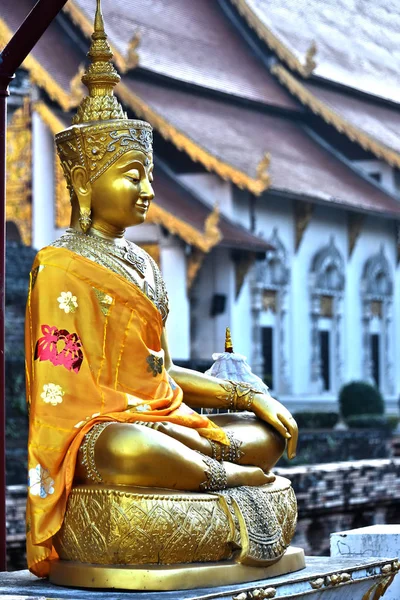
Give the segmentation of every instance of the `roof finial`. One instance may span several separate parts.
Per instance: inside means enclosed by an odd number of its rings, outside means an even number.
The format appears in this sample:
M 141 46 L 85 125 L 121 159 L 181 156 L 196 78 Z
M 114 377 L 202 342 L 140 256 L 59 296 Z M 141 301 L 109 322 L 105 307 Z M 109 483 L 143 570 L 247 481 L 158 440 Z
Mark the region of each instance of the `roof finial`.
M 226 329 L 225 348 L 225 352 L 229 353 L 233 353 L 233 346 L 231 336 L 230 329 L 228 326 Z
M 126 119 L 127 117 L 121 106 L 113 94 L 113 89 L 120 80 L 120 77 L 112 63 L 113 53 L 107 40 L 107 36 L 105 32 L 100 0 L 96 0 L 97 4 L 94 22 L 94 31 L 92 35 L 92 42 L 88 54 L 90 63 L 82 77 L 82 81 L 88 89 L 90 95 L 84 98 L 73 120 L 73 124 L 76 124 L 93 121 L 101 121 L 113 119 Z

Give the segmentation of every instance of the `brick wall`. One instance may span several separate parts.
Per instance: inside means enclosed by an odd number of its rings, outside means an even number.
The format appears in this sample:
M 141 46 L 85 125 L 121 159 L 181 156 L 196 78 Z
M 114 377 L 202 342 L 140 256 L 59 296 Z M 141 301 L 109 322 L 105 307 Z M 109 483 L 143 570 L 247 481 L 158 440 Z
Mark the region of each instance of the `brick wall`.
M 329 535 L 333 532 L 381 523 L 400 523 L 400 458 L 331 463 L 316 465 L 277 469 L 277 473 L 291 480 L 298 502 L 298 525 L 293 544 L 303 547 L 307 555 L 329 555 Z

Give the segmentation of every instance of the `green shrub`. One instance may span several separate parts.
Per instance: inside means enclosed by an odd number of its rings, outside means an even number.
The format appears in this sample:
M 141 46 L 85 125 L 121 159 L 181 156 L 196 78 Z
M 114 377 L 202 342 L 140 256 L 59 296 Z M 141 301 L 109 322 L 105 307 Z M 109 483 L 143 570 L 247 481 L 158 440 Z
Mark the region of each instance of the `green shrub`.
M 368 414 L 373 415 L 384 415 L 384 402 L 380 391 L 375 387 L 367 383 L 359 381 L 355 381 L 348 384 L 343 387 L 340 392 L 339 399 L 341 414 L 345 419 L 353 415 L 364 415 Z
M 393 431 L 397 428 L 397 427 L 399 423 L 399 417 L 394 415 L 391 415 L 387 416 L 389 426 L 392 432 Z
M 393 422 L 388 416 L 380 414 L 365 414 L 361 415 L 353 415 L 346 418 L 346 423 L 350 429 L 382 429 L 389 433 L 391 433 L 393 429 Z
M 306 411 L 302 412 L 294 413 L 294 417 L 298 425 L 299 429 L 330 429 L 334 427 L 337 423 L 339 419 L 339 415 L 334 412 L 311 412 Z

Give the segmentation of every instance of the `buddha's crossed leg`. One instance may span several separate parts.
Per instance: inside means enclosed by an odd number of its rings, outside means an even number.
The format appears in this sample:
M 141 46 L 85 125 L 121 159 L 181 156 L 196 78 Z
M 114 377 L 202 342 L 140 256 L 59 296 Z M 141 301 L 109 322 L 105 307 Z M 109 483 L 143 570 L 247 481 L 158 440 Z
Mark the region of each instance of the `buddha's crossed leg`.
M 199 491 L 207 478 L 206 474 L 207 470 L 203 455 L 212 456 L 212 445 L 192 429 L 167 423 L 159 423 L 158 430 L 139 424 L 111 423 L 101 432 L 92 448 L 92 459 L 99 482 L 111 485 L 129 485 Z M 244 485 L 253 486 L 263 485 L 273 479 L 268 473 L 283 453 L 285 446 L 283 438 L 268 425 L 262 422 L 252 415 L 223 414 L 212 417 L 214 421 L 233 436 L 240 447 L 240 456 L 236 465 L 224 460 L 223 465 L 227 474 L 228 487 Z M 88 481 L 90 473 L 81 463 L 81 451 L 77 462 L 76 481 Z

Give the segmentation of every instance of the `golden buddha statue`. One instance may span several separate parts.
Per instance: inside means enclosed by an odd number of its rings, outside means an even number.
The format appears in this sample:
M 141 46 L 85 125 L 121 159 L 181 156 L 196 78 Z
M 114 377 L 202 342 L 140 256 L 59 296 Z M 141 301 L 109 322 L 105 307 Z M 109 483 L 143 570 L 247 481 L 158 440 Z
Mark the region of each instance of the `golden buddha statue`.
M 113 66 L 98 0 L 89 57 L 91 61 L 82 79 L 90 92 L 79 107 L 72 126 L 56 136 L 56 144 L 71 197 L 72 212 L 70 229 L 57 241 L 39 252 L 32 269 L 26 324 L 27 395 L 30 408 L 29 461 L 29 489 L 27 509 L 27 553 L 29 569 L 38 576 L 51 576 L 55 582 L 85 586 L 141 588 L 141 581 L 115 574 L 115 564 L 128 571 L 143 565 L 160 565 L 188 563 L 254 565 L 252 573 L 227 580 L 259 578 L 259 569 L 282 556 L 295 530 L 296 504 L 289 482 L 270 473 L 286 447 L 289 459 L 296 455 L 297 425 L 286 408 L 266 394 L 259 393 L 248 384 L 225 381 L 173 365 L 164 328 L 168 313 L 167 293 L 158 267 L 145 251 L 124 238 L 125 228 L 143 223 L 154 196 L 153 181 L 152 129 L 148 123 L 127 118 L 112 91 L 120 79 Z M 195 411 L 200 408 L 235 411 L 208 417 Z M 173 576 L 164 587 L 189 586 Z M 191 570 L 192 585 L 198 581 Z

